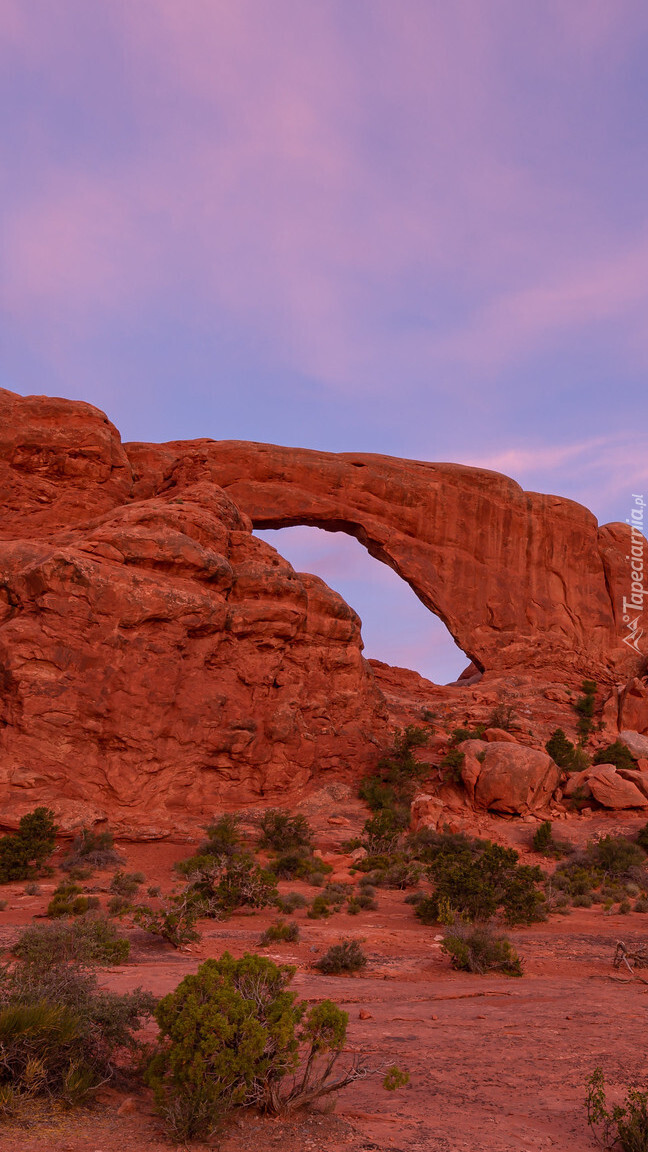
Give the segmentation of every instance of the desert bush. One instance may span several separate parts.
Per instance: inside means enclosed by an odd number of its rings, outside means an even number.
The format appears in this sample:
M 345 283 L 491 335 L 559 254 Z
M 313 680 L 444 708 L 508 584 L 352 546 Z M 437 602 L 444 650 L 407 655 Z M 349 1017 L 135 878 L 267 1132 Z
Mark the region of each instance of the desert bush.
M 492 710 L 486 726 L 490 728 L 495 728 L 506 731 L 510 731 L 515 714 L 513 706 L 500 703 Z
M 338 975 L 357 971 L 367 966 L 368 960 L 361 946 L 357 940 L 345 939 L 330 947 L 318 961 L 314 964 L 321 972 L 327 975 Z
M 147 1070 L 147 1080 L 154 1091 L 155 1101 L 170 1136 L 177 1140 L 213 1136 L 229 1112 L 238 1106 L 254 1105 L 273 1113 L 298 1108 L 345 1086 L 360 1073 L 354 1066 L 336 1078 L 334 1071 L 345 1042 L 348 1016 L 328 1000 L 310 1008 L 288 988 L 296 969 L 276 965 L 266 958 L 248 954 L 236 961 L 226 952 L 219 960 L 207 960 L 195 974 L 187 976 L 173 993 L 163 999 L 155 1010 L 162 1041 Z M 284 1088 L 286 1077 L 290 1076 L 290 1087 Z
M 110 885 L 110 891 L 115 894 L 124 897 L 131 897 L 138 891 L 145 879 L 143 872 L 132 872 L 130 873 L 119 870 L 113 875 Z
M 558 859 L 567 855 L 571 854 L 573 850 L 571 845 L 555 840 L 551 821 L 546 820 L 539 825 L 534 834 L 532 840 L 532 846 L 535 851 L 546 857 L 552 857 Z
M 209 855 L 230 858 L 238 854 L 242 850 L 243 838 L 240 827 L 240 815 L 235 814 L 225 814 L 206 827 L 206 838 L 199 847 L 199 855 Z
M 18 830 L 14 833 L 0 837 L 0 883 L 5 883 L 30 879 L 39 873 L 54 849 L 57 829 L 53 819 L 53 812 L 45 807 L 40 807 L 20 818 Z
M 227 858 L 208 856 L 195 857 L 183 862 L 185 868 L 191 864 L 190 881 L 183 894 L 184 902 L 193 906 L 196 916 L 204 916 L 218 919 L 231 914 L 239 907 L 261 908 L 276 901 L 278 894 L 275 875 L 271 871 L 261 868 L 247 852 Z
M 451 731 L 451 744 L 455 745 L 459 744 L 468 739 L 483 739 L 486 729 L 486 724 L 482 723 L 477 723 L 472 728 L 466 727 L 458 727 Z
M 300 932 L 299 927 L 296 922 L 292 921 L 288 923 L 283 920 L 279 919 L 269 926 L 260 938 L 260 946 L 266 946 L 272 943 L 287 942 L 296 942 L 299 938 Z
M 163 902 L 161 906 L 155 909 L 145 905 L 131 906 L 128 910 L 132 916 L 134 922 L 144 930 L 163 939 L 177 949 L 200 939 L 200 934 L 195 926 L 198 916 L 197 901 L 185 892 L 171 897 Z
M 96 975 L 65 961 L 44 966 L 20 960 L 10 969 L 5 969 L 0 985 L 0 1109 L 6 1113 L 18 1110 L 25 1101 L 42 1095 L 69 1105 L 83 1101 L 97 1087 L 106 1083 L 138 1053 L 139 1045 L 135 1034 L 155 1006 L 155 998 L 139 989 L 125 996 L 99 989 Z
M 413 725 L 409 725 L 395 737 L 392 747 L 380 757 L 373 772 L 360 782 L 359 795 L 374 813 L 388 811 L 394 814 L 392 827 L 406 828 L 409 821 L 409 806 L 415 791 L 416 782 L 426 774 L 428 767 L 418 762 L 413 755 L 414 749 L 425 745 L 429 737 L 428 733 Z M 365 825 L 365 836 L 371 836 Z
M 633 1087 L 628 1089 L 623 1103 L 615 1105 L 609 1110 L 607 1103 L 604 1076 L 601 1068 L 597 1067 L 587 1081 L 587 1091 L 585 1104 L 588 1124 L 599 1142 L 607 1149 L 618 1147 L 624 1152 L 648 1152 L 648 1094 Z
M 382 1082 L 383 1088 L 388 1091 L 394 1091 L 409 1084 L 410 1080 L 409 1073 L 405 1070 L 400 1069 L 399 1066 L 394 1064 L 388 1068 Z
M 506 936 L 496 935 L 491 927 L 486 924 L 472 925 L 456 924 L 444 938 L 441 945 L 442 950 L 450 956 L 452 965 L 455 969 L 481 974 L 491 971 L 501 972 L 507 975 L 522 976 L 522 964 L 515 950 Z
M 633 867 L 640 867 L 646 863 L 646 854 L 642 848 L 625 837 L 621 836 L 615 837 L 608 835 L 588 846 L 588 854 L 594 865 L 600 868 L 606 876 L 620 877 L 627 876 L 629 871 Z
M 602 748 L 597 750 L 593 757 L 593 764 L 613 764 L 617 768 L 633 770 L 637 768 L 637 763 L 634 757 L 628 748 L 619 739 Z
M 448 781 L 458 784 L 462 783 L 462 771 L 465 760 L 465 753 L 455 747 L 451 747 L 445 755 L 440 759 L 439 766 L 444 774 L 444 778 Z
M 456 837 L 440 838 L 437 833 L 436 852 L 431 848 L 432 841 L 428 842 L 426 858 L 429 862 L 428 874 L 434 888 L 433 893 L 415 907 L 416 915 L 425 923 L 435 922 L 451 913 L 472 921 L 490 919 L 500 908 L 507 924 L 528 924 L 544 918 L 544 895 L 536 888 L 543 876 L 538 868 L 519 864 L 517 851 L 486 841 L 470 841 L 466 838 Z
M 262 908 L 274 902 L 278 895 L 275 878 L 271 871 L 262 869 L 248 854 L 231 859 L 227 865 L 214 889 L 217 901 L 225 914 L 230 913 L 240 907 Z
M 409 808 L 382 808 L 372 817 L 366 821 L 363 827 L 363 846 L 369 855 L 374 855 L 378 853 L 392 853 L 395 849 L 410 820 L 410 813 Z
M 108 829 L 98 832 L 84 827 L 74 839 L 69 853 L 61 863 L 60 867 L 66 871 L 79 866 L 86 868 L 104 868 L 117 865 L 122 861 L 122 857 L 114 848 L 114 840 L 113 833 Z
M 102 916 L 86 916 L 68 923 L 58 921 L 52 924 L 32 925 L 23 930 L 13 947 L 13 953 L 22 963 L 43 971 L 58 965 L 69 964 L 88 967 L 119 964 L 128 958 L 130 945 L 127 939 L 119 935 L 114 925 Z
M 312 874 L 320 871 L 322 862 L 320 858 L 314 856 L 310 848 L 302 847 L 291 849 L 281 853 L 272 861 L 270 868 L 277 878 L 284 879 L 309 879 Z
M 554 731 L 544 746 L 549 755 L 560 768 L 570 772 L 580 771 L 589 765 L 589 758 L 582 748 L 575 746 L 566 736 L 565 731 L 559 728 Z
M 393 863 L 385 869 L 381 870 L 380 877 L 380 884 L 385 887 L 402 890 L 417 886 L 420 881 L 424 871 L 423 867 L 418 861 L 401 857 L 395 859 Z
M 297 849 L 308 848 L 312 846 L 313 832 L 306 818 L 302 815 L 291 815 L 288 811 L 277 809 L 268 809 L 261 818 L 259 846 L 280 853 L 284 853 Z
M 333 913 L 329 902 L 323 894 L 315 897 L 310 907 L 307 911 L 307 917 L 311 919 L 316 919 L 327 918 Z
M 634 911 L 640 913 L 644 913 L 648 912 L 648 899 L 642 896 L 636 900 L 634 907 Z
M 648 853 L 648 822 L 644 827 L 640 829 L 637 835 L 636 842 L 644 851 Z
M 593 721 L 596 699 L 596 682 L 584 679 L 581 685 L 582 694 L 575 702 L 573 706 L 578 716 L 577 731 L 581 745 L 586 742 L 593 728 Z
M 296 909 L 306 907 L 308 903 L 307 899 L 303 894 L 295 892 L 290 892 L 286 894 L 278 896 L 275 901 L 275 905 L 279 912 L 289 915 L 293 913 Z
M 55 890 L 47 908 L 47 916 L 53 918 L 85 915 L 86 913 L 99 907 L 100 901 L 96 896 L 90 896 L 83 894 L 83 890 L 80 886 L 73 883 L 62 882 Z
M 123 896 L 118 895 L 114 895 L 109 898 L 107 905 L 108 915 L 121 917 L 132 909 L 132 902 Z

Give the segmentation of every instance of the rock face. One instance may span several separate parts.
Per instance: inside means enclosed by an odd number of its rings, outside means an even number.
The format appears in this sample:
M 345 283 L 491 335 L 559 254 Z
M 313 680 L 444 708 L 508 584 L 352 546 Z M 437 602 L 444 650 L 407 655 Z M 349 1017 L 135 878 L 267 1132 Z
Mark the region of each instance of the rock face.
M 359 618 L 321 579 L 298 573 L 269 546 L 252 536 L 252 527 L 310 524 L 350 533 L 406 580 L 423 602 L 441 617 L 478 669 L 454 694 L 487 686 L 488 675 L 533 674 L 536 683 L 599 675 L 604 682 L 642 673 L 642 656 L 621 643 L 617 619 L 628 543 L 624 525 L 599 530 L 589 511 L 567 500 L 523 492 L 511 479 L 481 470 L 351 454 L 337 455 L 254 444 L 201 440 L 160 445 L 125 444 L 105 415 L 89 405 L 44 397 L 25 398 L 0 390 L 0 815 L 6 823 L 39 803 L 49 803 L 68 824 L 109 816 L 115 828 L 149 836 L 194 829 L 221 806 L 286 801 L 320 772 L 356 779 L 398 723 L 409 722 L 413 696 L 424 707 L 434 686 L 413 673 L 394 673 L 363 660 Z M 529 805 L 545 790 L 528 767 L 506 785 L 516 804 Z M 481 803 L 498 800 L 480 769 Z
M 204 480 L 144 501 L 130 497 L 133 476 L 117 435 L 99 411 L 75 404 L 67 422 L 63 403 L 12 402 L 5 397 L 1 427 L 5 430 L 3 492 L 10 493 L 0 546 L 0 804 L 14 819 L 40 802 L 52 805 L 65 824 L 109 817 L 114 827 L 151 835 L 198 828 L 220 806 L 295 796 L 314 773 L 358 774 L 388 738 L 384 701 L 361 654 L 360 620 L 319 578 L 298 573 L 268 545 L 252 536 L 250 522 L 215 483 Z
M 559 781 L 559 770 L 553 761 L 545 752 L 509 743 L 488 743 L 482 751 L 481 769 L 475 784 L 475 805 L 498 812 L 525 815 L 545 808 Z

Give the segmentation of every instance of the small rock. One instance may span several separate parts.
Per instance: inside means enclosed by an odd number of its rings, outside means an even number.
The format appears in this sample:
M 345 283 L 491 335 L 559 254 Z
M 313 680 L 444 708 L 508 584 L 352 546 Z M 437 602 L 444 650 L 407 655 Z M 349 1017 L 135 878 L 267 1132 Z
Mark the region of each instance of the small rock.
M 117 1115 L 123 1115 L 133 1113 L 136 1109 L 136 1104 L 133 1097 L 126 1097 L 122 1102 L 117 1110 Z
M 364 1020 L 373 1019 L 372 1013 L 364 1009 L 360 1009 L 358 1015 L 359 1019 Z

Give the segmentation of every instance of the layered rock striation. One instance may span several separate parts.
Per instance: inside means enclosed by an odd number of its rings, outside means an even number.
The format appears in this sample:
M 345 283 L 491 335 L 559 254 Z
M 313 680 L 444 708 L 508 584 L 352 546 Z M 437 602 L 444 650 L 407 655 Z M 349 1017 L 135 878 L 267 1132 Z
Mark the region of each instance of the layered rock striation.
M 221 806 L 288 801 L 325 772 L 357 778 L 388 739 L 395 713 L 389 702 L 399 675 L 364 661 L 358 615 L 317 577 L 297 572 L 271 547 L 252 535 L 253 527 L 309 524 L 350 533 L 406 580 L 424 603 L 442 618 L 461 647 L 494 684 L 511 675 L 548 683 L 592 676 L 603 683 L 640 675 L 646 660 L 621 642 L 620 608 L 630 530 L 618 525 L 600 529 L 589 511 L 567 500 L 525 492 L 510 479 L 483 470 L 370 456 L 338 455 L 254 444 L 205 440 L 158 445 L 124 444 L 105 415 L 88 404 L 0 392 L 0 810 L 14 819 L 37 803 L 51 803 L 67 824 L 109 817 L 116 828 L 152 836 L 192 830 Z M 627 717 L 645 707 L 641 679 L 620 697 Z M 425 702 L 426 681 L 417 680 L 416 707 Z

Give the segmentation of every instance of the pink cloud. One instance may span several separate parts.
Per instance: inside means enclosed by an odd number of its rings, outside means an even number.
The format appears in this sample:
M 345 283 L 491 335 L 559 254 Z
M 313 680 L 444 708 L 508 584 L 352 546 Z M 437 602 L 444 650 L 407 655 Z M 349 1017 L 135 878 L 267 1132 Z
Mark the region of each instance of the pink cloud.
M 44 339 L 50 326 L 75 332 L 101 310 L 144 309 L 157 294 L 181 284 L 208 315 L 216 308 L 263 337 L 281 363 L 344 391 L 369 392 L 402 377 L 447 369 L 471 376 L 518 360 L 556 333 L 645 306 L 647 237 L 634 253 L 627 238 L 611 235 L 585 193 L 571 190 L 568 211 L 560 169 L 546 170 L 542 184 L 507 145 L 519 114 L 500 78 L 501 56 L 509 31 L 514 45 L 531 34 L 541 56 L 559 47 L 583 71 L 606 50 L 619 53 L 644 15 L 633 2 L 624 7 L 636 22 L 610 21 L 609 4 L 547 3 L 541 21 L 519 21 L 518 6 L 502 1 L 487 9 L 477 0 L 439 7 L 413 1 L 406 11 L 384 0 L 365 7 L 361 65 L 353 39 L 343 33 L 337 4 L 316 6 L 281 0 L 271 9 L 251 0 L 144 1 L 111 9 L 111 26 L 121 45 L 132 119 L 143 142 L 96 171 L 38 153 L 30 188 L 7 211 L 4 301 L 15 322 L 28 327 L 37 317 Z M 7 2 L 12 53 L 21 53 L 49 75 L 74 67 L 81 48 L 73 35 L 76 4 L 70 3 L 67 20 L 43 7 L 41 21 L 27 20 L 19 5 Z M 450 285 L 464 319 L 434 323 L 434 297 Z M 402 326 L 391 316 L 401 295 L 411 300 L 421 322 Z M 639 357 L 642 340 L 631 324 L 628 339 Z

